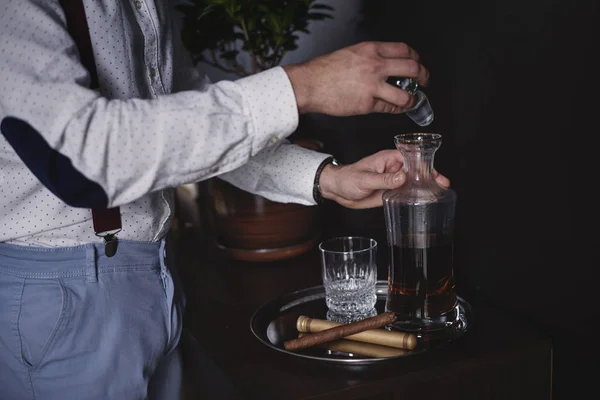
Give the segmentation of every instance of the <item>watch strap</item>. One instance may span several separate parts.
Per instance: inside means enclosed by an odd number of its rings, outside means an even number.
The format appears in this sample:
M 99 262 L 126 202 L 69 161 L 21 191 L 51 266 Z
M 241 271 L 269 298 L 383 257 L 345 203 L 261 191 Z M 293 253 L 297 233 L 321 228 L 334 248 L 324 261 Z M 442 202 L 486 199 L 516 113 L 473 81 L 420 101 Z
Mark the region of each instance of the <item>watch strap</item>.
M 313 197 L 316 203 L 319 205 L 323 204 L 325 201 L 321 193 L 320 186 L 320 180 L 321 174 L 324 168 L 329 164 L 338 165 L 338 164 L 334 157 L 330 156 L 323 160 L 317 169 L 314 180 L 313 187 Z

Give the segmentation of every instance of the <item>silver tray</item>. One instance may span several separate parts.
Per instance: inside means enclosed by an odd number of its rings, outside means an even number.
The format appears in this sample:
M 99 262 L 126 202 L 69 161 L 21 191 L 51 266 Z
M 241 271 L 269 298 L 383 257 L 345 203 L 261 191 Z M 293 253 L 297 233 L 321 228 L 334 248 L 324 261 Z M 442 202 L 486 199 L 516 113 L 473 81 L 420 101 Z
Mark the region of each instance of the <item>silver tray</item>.
M 251 318 L 250 325 L 251 331 L 258 340 L 269 348 L 292 357 L 344 365 L 363 365 L 384 362 L 416 355 L 431 349 L 443 346 L 464 335 L 474 321 L 474 315 L 471 305 L 462 298 L 458 297 L 455 320 L 445 329 L 427 334 L 418 334 L 418 343 L 416 348 L 404 355 L 381 358 L 369 357 L 347 353 L 335 352 L 318 347 L 313 347 L 297 351 L 289 351 L 283 348 L 283 342 L 297 337 L 296 321 L 300 315 L 305 315 L 313 318 L 326 319 L 327 309 L 325 303 L 325 292 L 323 286 L 315 286 L 284 295 L 265 304 L 256 311 Z M 387 281 L 378 281 L 376 285 L 377 299 L 376 307 L 377 313 L 384 312 L 387 290 Z

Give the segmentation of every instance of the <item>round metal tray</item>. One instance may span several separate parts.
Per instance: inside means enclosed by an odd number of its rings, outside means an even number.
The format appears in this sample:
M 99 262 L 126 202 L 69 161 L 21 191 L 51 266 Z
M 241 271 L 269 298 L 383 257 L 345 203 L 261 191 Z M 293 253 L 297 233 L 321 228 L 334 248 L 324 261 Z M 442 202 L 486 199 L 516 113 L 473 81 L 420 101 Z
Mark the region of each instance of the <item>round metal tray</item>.
M 327 309 L 325 303 L 325 292 L 323 286 L 316 286 L 287 294 L 265 304 L 256 311 L 252 317 L 250 323 L 251 330 L 258 340 L 273 350 L 300 358 L 344 365 L 362 365 L 382 362 L 419 354 L 433 348 L 443 346 L 463 335 L 473 323 L 474 317 L 472 306 L 459 296 L 456 308 L 456 318 L 448 327 L 434 333 L 418 334 L 418 343 L 415 349 L 401 356 L 378 358 L 332 351 L 319 347 L 313 347 L 296 351 L 289 351 L 283 348 L 283 342 L 297 337 L 296 321 L 301 314 L 312 318 L 327 319 Z M 387 290 L 387 281 L 378 281 L 376 285 L 377 299 L 376 307 L 377 313 L 384 312 Z

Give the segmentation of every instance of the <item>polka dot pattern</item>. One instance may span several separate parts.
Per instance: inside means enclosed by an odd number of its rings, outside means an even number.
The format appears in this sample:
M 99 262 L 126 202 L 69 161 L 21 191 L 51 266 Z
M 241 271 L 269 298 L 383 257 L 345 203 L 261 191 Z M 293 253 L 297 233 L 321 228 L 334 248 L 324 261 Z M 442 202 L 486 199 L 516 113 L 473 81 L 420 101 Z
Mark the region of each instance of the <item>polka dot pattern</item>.
M 285 138 L 295 130 L 299 120 L 293 91 L 285 71 L 278 67 L 234 82 L 226 81 L 209 84 L 195 69 L 181 63 L 185 57 L 171 18 L 170 1 L 136 0 L 84 0 L 100 84 L 99 92 L 88 90 L 89 76 L 78 60 L 77 49 L 65 28 L 64 16 L 58 1 L 6 0 L 0 3 L 0 121 L 8 115 L 24 120 L 41 133 L 50 146 L 69 158 L 75 167 L 90 179 L 100 184 L 109 197 L 109 206 L 120 206 L 123 219 L 122 239 L 159 241 L 169 229 L 173 210 L 173 188 L 219 175 L 238 186 L 278 201 L 312 204 L 312 181 L 316 168 L 325 155 L 290 145 Z M 4 138 L 0 136 L 0 241 L 22 245 L 45 246 L 69 246 L 101 241 L 94 235 L 90 210 L 69 207 L 45 188 L 24 165 Z
M 285 203 L 297 203 L 307 205 L 314 205 L 313 190 L 315 171 L 323 160 L 330 155 L 317 152 L 291 144 L 286 139 L 276 145 L 265 148 L 257 156 L 252 158 L 247 164 L 231 172 L 219 176 L 224 180 L 241 189 L 255 193 L 274 201 Z

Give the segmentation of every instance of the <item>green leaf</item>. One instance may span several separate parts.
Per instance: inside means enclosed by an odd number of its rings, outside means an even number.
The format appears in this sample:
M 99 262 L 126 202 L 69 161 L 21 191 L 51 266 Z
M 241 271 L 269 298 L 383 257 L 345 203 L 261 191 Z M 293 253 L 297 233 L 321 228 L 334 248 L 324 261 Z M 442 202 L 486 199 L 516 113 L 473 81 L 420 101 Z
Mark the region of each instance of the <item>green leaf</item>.
M 236 17 L 235 16 L 235 4 L 226 4 L 225 7 L 227 14 L 232 18 Z
M 198 17 L 198 21 L 199 20 L 205 17 L 215 11 L 215 6 L 213 5 L 209 5 L 202 11 Z
M 282 26 L 286 28 L 291 25 L 293 21 L 296 14 L 296 8 L 294 7 L 290 7 L 286 9 L 285 8 Z
M 183 28 L 181 34 L 181 39 L 194 60 L 200 60 L 206 56 L 209 60 L 208 51 L 213 52 L 224 64 L 235 55 L 245 52 L 258 58 L 263 66 L 279 62 L 286 51 L 297 49 L 298 33 L 302 32 L 309 34 L 308 26 L 311 21 L 332 18 L 333 7 L 326 5 L 324 0 L 188 0 L 186 4 L 176 6 L 183 15 Z M 243 20 L 248 34 L 248 39 L 239 31 Z
M 266 17 L 271 27 L 275 33 L 280 33 L 281 31 L 280 21 L 278 19 L 275 14 L 272 13 L 268 13 Z
M 256 25 L 257 21 L 256 18 L 249 18 L 247 22 L 247 28 L 249 32 L 253 32 L 256 27 Z

